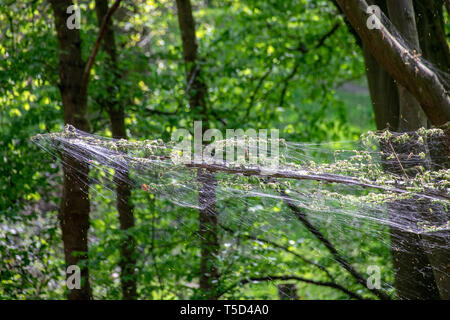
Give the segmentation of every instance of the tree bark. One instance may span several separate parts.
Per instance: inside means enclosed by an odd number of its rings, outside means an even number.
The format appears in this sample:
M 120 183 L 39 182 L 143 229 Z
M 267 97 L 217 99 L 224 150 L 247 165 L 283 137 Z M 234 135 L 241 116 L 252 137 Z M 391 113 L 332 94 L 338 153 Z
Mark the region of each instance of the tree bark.
M 200 288 L 205 299 L 216 299 L 218 292 L 219 273 L 217 267 L 217 256 L 219 249 L 217 211 L 215 197 L 216 180 L 213 174 L 206 170 L 198 169 L 197 179 L 200 185 L 199 194 L 199 235 L 201 243 L 200 280 Z M 190 0 L 177 0 L 178 20 L 181 34 L 184 60 L 186 65 L 187 83 L 187 87 L 186 92 L 194 119 L 204 121 L 203 130 L 207 129 L 209 120 L 207 104 L 206 101 L 207 87 L 201 72 L 201 66 L 198 60 L 198 48 L 197 39 L 195 33 L 195 23 L 192 12 Z
M 121 270 L 121 283 L 123 299 L 128 300 L 136 299 L 137 295 L 136 272 L 135 273 L 136 263 L 135 238 L 127 231 L 134 227 L 135 223 L 131 201 L 131 186 L 129 176 L 129 172 L 127 168 L 117 168 L 114 179 L 116 185 L 117 207 L 119 217 L 120 227 L 123 232 L 121 240 L 121 254 L 119 263 Z M 108 69 L 105 75 L 105 80 L 108 84 L 107 87 L 108 97 L 101 99 L 102 106 L 107 112 L 110 119 L 111 129 L 113 137 L 117 139 L 127 139 L 125 120 L 125 114 L 123 104 L 117 98 L 117 89 L 119 85 L 121 76 L 117 63 L 117 57 L 115 37 L 112 20 L 111 18 L 105 28 L 104 36 L 102 44 L 102 48 L 108 55 L 107 65 Z M 96 0 L 96 11 L 99 28 L 108 13 L 108 0 Z
M 365 61 L 366 73 L 373 110 L 374 112 L 376 125 L 378 130 L 388 128 L 393 131 L 398 131 L 399 115 L 399 96 L 397 87 L 394 80 L 392 78 L 378 63 L 366 46 L 363 46 L 363 53 Z
M 63 240 L 66 265 L 79 265 L 81 269 L 81 288 L 71 290 L 67 299 L 92 299 L 87 262 L 89 218 L 90 207 L 88 181 L 89 167 L 68 154 L 62 154 L 64 178 L 63 191 L 60 208 L 59 216 Z M 59 87 L 62 99 L 64 114 L 64 122 L 86 132 L 90 131 L 87 115 L 87 100 L 85 95 L 80 95 L 80 89 L 85 65 L 81 56 L 81 43 L 79 29 L 67 29 L 66 22 L 69 16 L 66 12 L 67 8 L 73 4 L 71 0 L 52 0 L 50 2 L 54 13 L 56 29 L 59 47 Z

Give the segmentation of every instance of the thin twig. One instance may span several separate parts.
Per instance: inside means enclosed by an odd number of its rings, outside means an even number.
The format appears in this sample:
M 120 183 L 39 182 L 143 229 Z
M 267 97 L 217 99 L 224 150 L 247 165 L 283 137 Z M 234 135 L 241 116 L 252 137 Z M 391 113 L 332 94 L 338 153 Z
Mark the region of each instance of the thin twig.
M 397 154 L 394 149 L 390 141 L 388 140 L 387 142 L 397 161 L 404 175 L 406 180 L 408 180 L 408 177 L 404 168 L 402 165 L 402 164 L 399 159 Z
M 246 119 L 248 118 L 251 110 L 254 104 L 255 98 L 262 85 L 267 77 L 269 76 L 273 69 L 273 63 L 268 70 L 262 75 L 257 84 L 250 98 L 250 101 L 247 108 L 245 118 Z

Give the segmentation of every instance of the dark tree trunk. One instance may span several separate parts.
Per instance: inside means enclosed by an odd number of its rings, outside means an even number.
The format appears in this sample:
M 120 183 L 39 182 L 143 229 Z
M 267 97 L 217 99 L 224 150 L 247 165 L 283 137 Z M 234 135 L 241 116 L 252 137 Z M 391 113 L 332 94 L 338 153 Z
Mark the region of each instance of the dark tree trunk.
M 450 73 L 450 52 L 445 33 L 444 10 L 444 0 L 414 0 L 414 5 L 421 49 L 424 57 L 444 72 Z M 450 251 L 447 244 L 450 243 L 450 231 L 440 231 L 442 232 L 429 233 L 423 236 L 423 242 L 430 261 L 432 266 L 441 299 L 450 299 L 450 276 L 448 271 L 450 264 Z M 447 126 L 446 133 L 447 139 L 441 137 L 437 138 L 432 138 L 428 140 L 429 151 L 432 161 L 431 169 L 438 170 L 442 168 L 450 168 L 450 147 L 448 138 L 450 133 Z M 450 219 L 448 210 L 439 206 L 433 206 L 430 202 L 429 206 L 433 209 L 433 215 L 430 219 L 432 224 L 437 225 L 441 225 Z
M 420 44 L 424 58 L 432 63 L 443 71 L 450 73 L 450 52 L 445 32 L 445 28 L 443 4 L 443 0 L 414 0 L 414 6 L 419 37 Z
M 404 231 L 406 229 L 415 230 L 417 221 L 423 221 L 428 218 L 423 216 L 424 205 L 416 200 L 407 200 L 405 201 L 398 201 L 389 207 L 390 217 L 394 223 L 391 229 L 391 242 L 394 268 L 395 272 L 395 284 L 398 296 L 403 299 L 439 299 L 439 295 L 430 263 L 424 249 L 421 236 L 412 232 Z M 387 4 L 390 20 L 406 40 L 413 50 L 420 54 L 420 48 L 412 0 L 398 0 L 394 2 L 388 0 Z M 427 120 L 418 101 L 402 86 L 398 83 L 399 101 L 399 115 L 398 132 L 404 132 L 416 130 L 422 127 L 427 127 Z M 394 147 L 402 162 L 403 168 L 413 167 L 412 162 L 405 162 L 401 155 L 413 153 L 428 152 L 425 145 L 417 143 L 416 146 L 396 144 Z M 414 165 L 428 166 L 423 160 L 422 163 L 414 163 Z M 402 225 L 401 229 L 395 227 L 397 221 Z M 401 174 L 401 168 L 395 168 Z
M 424 250 L 420 236 L 395 227 L 395 222 L 403 225 L 409 221 L 415 229 L 415 219 L 419 219 L 421 207 L 417 202 L 399 201 L 389 206 L 389 216 L 394 225 L 390 228 L 393 263 L 395 272 L 395 286 L 398 297 L 405 299 L 438 299 L 439 297 L 430 262 Z M 378 131 L 387 128 L 393 131 L 402 131 L 415 130 L 422 126 L 426 126 L 426 119 L 417 100 L 402 86 L 397 84 L 377 61 L 365 44 L 363 49 L 366 66 L 366 72 Z M 415 48 L 419 53 L 420 49 L 413 16 L 414 12 L 411 2 L 407 0 L 386 3 L 386 0 L 376 0 L 369 3 L 378 5 L 387 16 L 389 11 L 393 17 L 393 22 L 399 30 Z M 409 154 L 411 150 L 405 150 L 409 147 L 401 146 L 395 146 L 396 152 Z M 386 170 L 391 171 L 400 169 L 386 166 Z M 382 146 L 387 154 L 391 153 L 387 146 Z
M 134 227 L 135 223 L 131 201 L 131 187 L 128 170 L 125 168 L 117 168 L 115 174 L 114 181 L 116 185 L 117 207 L 121 230 L 124 231 L 121 240 L 121 253 L 120 260 L 122 293 L 123 299 L 130 300 L 137 298 L 136 277 L 135 269 L 136 265 L 135 239 L 127 230 Z M 106 27 L 102 44 L 102 48 L 108 55 L 107 70 L 105 76 L 107 83 L 107 87 L 108 97 L 100 99 L 102 106 L 107 112 L 110 119 L 112 133 L 114 138 L 121 139 L 127 139 L 125 120 L 125 114 L 123 105 L 116 95 L 120 80 L 120 71 L 117 65 L 117 55 L 112 18 Z M 99 28 L 108 11 L 108 0 L 96 0 L 96 10 Z
M 214 175 L 210 172 L 199 169 L 197 179 L 200 185 L 199 196 L 199 204 L 201 208 L 199 212 L 199 235 L 201 243 L 200 282 L 200 288 L 203 292 L 204 298 L 211 299 L 215 299 L 217 292 L 217 288 L 219 276 L 216 257 L 219 249 L 217 212 L 216 209 L 215 192 L 216 182 Z M 192 9 L 190 0 L 177 0 L 178 20 L 181 33 L 184 59 L 186 65 L 187 83 L 187 93 L 191 110 L 193 114 L 193 119 L 204 121 L 203 130 L 207 129 L 208 117 L 208 110 L 206 100 L 207 87 L 201 72 L 201 67 L 198 61 L 198 46 L 195 31 L 195 22 L 192 13 Z
M 424 58 L 426 59 L 445 72 L 450 73 L 450 49 L 447 43 L 445 31 L 445 25 L 443 11 L 443 0 L 415 0 L 414 4 L 420 44 Z M 433 169 L 438 169 L 442 167 L 446 168 L 450 168 L 450 141 L 448 131 L 449 129 L 447 125 L 446 131 L 447 139 L 438 138 L 441 141 L 430 141 L 430 154 L 433 161 L 432 166 Z M 450 1 L 445 0 L 445 4 L 450 4 Z
M 63 192 L 59 215 L 64 247 L 66 265 L 79 265 L 81 269 L 81 289 L 72 289 L 68 295 L 68 299 L 91 299 L 92 295 L 89 283 L 89 274 L 87 265 L 88 237 L 90 204 L 89 200 L 88 177 L 89 169 L 87 165 L 80 162 L 68 154 L 62 154 L 64 178 Z M 50 0 L 54 15 L 59 47 L 59 85 L 64 112 L 64 122 L 84 131 L 90 131 L 87 115 L 86 95 L 80 95 L 81 84 L 85 65 L 81 56 L 81 43 L 79 30 L 75 29 L 71 30 L 67 28 L 66 23 L 69 16 L 66 12 L 67 8 L 73 4 L 71 0 Z
M 204 297 L 208 299 L 215 299 L 218 291 L 217 289 L 219 274 L 218 276 L 217 262 L 216 257 L 219 252 L 218 227 L 218 220 L 216 208 L 216 200 L 215 195 L 216 181 L 214 176 L 211 172 L 201 169 L 199 169 L 197 178 L 201 186 L 199 193 L 199 202 L 201 209 L 199 213 L 199 235 L 201 240 L 200 287 L 204 293 Z

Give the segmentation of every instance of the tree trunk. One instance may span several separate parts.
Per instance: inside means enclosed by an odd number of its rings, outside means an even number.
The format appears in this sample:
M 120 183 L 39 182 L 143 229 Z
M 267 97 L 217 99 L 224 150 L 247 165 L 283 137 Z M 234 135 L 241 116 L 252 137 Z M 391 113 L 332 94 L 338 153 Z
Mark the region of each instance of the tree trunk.
M 121 240 L 121 254 L 119 263 L 121 270 L 121 282 L 123 299 L 130 300 L 137 298 L 136 279 L 136 275 L 135 271 L 136 265 L 135 240 L 133 236 L 127 231 L 135 226 L 133 211 L 133 207 L 131 203 L 131 187 L 128 170 L 125 168 L 117 168 L 114 179 L 116 185 L 117 207 L 119 218 L 120 226 L 123 233 Z M 122 103 L 116 97 L 117 90 L 120 80 L 120 72 L 117 65 L 117 55 L 112 18 L 106 27 L 102 45 L 102 49 L 108 54 L 107 71 L 111 75 L 105 74 L 105 81 L 109 80 L 107 92 L 109 93 L 108 97 L 101 99 L 102 106 L 107 112 L 110 119 L 112 134 L 114 138 L 121 139 L 127 139 L 125 120 L 125 113 Z M 108 4 L 107 0 L 96 0 L 96 10 L 99 28 L 108 11 Z
M 283 284 L 279 284 L 278 287 L 278 295 L 280 300 L 299 300 L 299 297 L 297 291 L 297 287 L 295 283 L 287 283 Z
M 197 178 L 201 186 L 199 193 L 199 203 L 201 208 L 199 214 L 199 234 L 201 241 L 200 282 L 200 286 L 206 299 L 216 299 L 218 291 L 217 289 L 219 276 L 217 266 L 217 260 L 216 258 L 219 252 L 218 227 L 218 217 L 216 209 L 216 204 L 215 189 L 217 184 L 214 176 L 211 172 L 201 169 L 199 169 Z
M 212 173 L 199 168 L 197 179 L 200 185 L 199 196 L 199 235 L 201 243 L 200 282 L 200 288 L 205 298 L 210 299 L 215 299 L 217 295 L 217 290 L 219 275 L 217 268 L 217 256 L 219 249 L 217 212 L 216 207 L 215 195 L 216 181 Z M 176 0 L 177 5 L 179 26 L 181 32 L 184 60 L 186 65 L 187 83 L 187 93 L 191 110 L 193 114 L 193 119 L 204 121 L 203 130 L 207 130 L 209 117 L 206 99 L 207 88 L 201 72 L 201 67 L 198 61 L 198 46 L 195 31 L 195 22 L 192 13 L 192 9 L 190 0 Z
M 445 72 L 450 73 L 450 50 L 446 39 L 443 5 L 443 0 L 414 0 L 414 6 L 419 37 L 420 44 L 424 58 L 426 59 Z
M 399 229 L 390 228 L 391 240 L 391 251 L 393 260 L 396 292 L 398 297 L 403 298 L 420 298 L 425 299 L 436 298 L 436 288 L 433 284 L 429 285 L 426 283 L 433 283 L 434 281 L 431 270 L 427 265 L 429 262 L 420 243 L 420 238 L 416 235 L 410 233 L 406 233 Z M 382 130 L 388 128 L 394 131 L 398 131 L 400 110 L 399 105 L 400 100 L 397 91 L 397 86 L 390 76 L 377 62 L 366 48 L 364 48 L 364 54 L 370 93 L 378 130 Z M 405 208 L 414 208 L 414 206 L 407 206 L 403 203 L 396 203 L 388 207 L 391 221 L 400 220 L 403 225 L 405 221 L 403 216 L 409 214 L 409 212 L 405 212 Z M 386 168 L 387 171 L 393 168 Z M 387 154 L 391 151 L 386 150 Z M 422 274 L 424 270 L 428 271 Z
M 68 299 L 91 299 L 92 295 L 89 280 L 89 274 L 87 264 L 89 217 L 90 210 L 88 180 L 89 167 L 68 154 L 62 154 L 64 182 L 59 216 L 64 247 L 66 265 L 79 265 L 81 269 L 81 289 L 72 289 L 68 295 Z M 87 100 L 85 95 L 80 95 L 81 84 L 85 65 L 81 56 L 81 43 L 79 29 L 67 29 L 66 22 L 69 16 L 66 12 L 67 8 L 73 4 L 71 0 L 50 0 L 54 15 L 59 47 L 59 86 L 64 112 L 64 122 L 84 131 L 90 131 L 87 115 Z
M 336 0 L 345 15 L 364 43 L 364 44 L 378 62 L 397 82 L 408 90 L 420 103 L 425 113 L 433 125 L 440 126 L 450 121 L 450 98 L 446 90 L 447 83 L 442 83 L 439 76 L 431 69 L 426 66 L 421 60 L 416 58 L 413 52 L 403 45 L 382 25 L 380 30 L 367 28 L 367 21 L 369 17 L 367 13 L 368 7 L 367 2 L 363 0 Z
M 399 115 L 399 96 L 396 84 L 392 78 L 378 63 L 369 51 L 366 46 L 363 46 L 363 51 L 366 69 L 366 75 L 368 82 L 369 90 L 371 98 L 377 129 L 382 130 L 388 128 L 393 131 L 398 131 Z
M 445 25 L 443 11 L 443 0 L 423 0 L 419 1 L 415 0 L 414 4 L 420 43 L 424 58 L 426 59 L 445 72 L 450 73 L 450 49 L 447 43 L 445 31 Z M 430 154 L 432 159 L 432 169 L 438 170 L 443 167 L 450 168 L 450 139 L 445 139 L 439 138 L 439 141 L 434 140 L 429 143 Z M 445 130 L 448 138 L 448 126 Z M 446 3 L 450 3 L 450 1 L 445 0 Z
M 421 48 L 423 53 L 424 58 L 428 60 L 445 72 L 450 73 L 450 52 L 445 33 L 445 25 L 443 11 L 443 0 L 414 0 L 414 5 Z M 447 244 L 450 243 L 450 231 L 442 231 L 438 232 L 428 233 L 423 236 L 423 240 L 425 248 L 432 266 L 441 299 L 450 299 L 450 276 L 448 272 L 450 264 L 450 251 Z M 442 168 L 450 168 L 450 150 L 449 139 L 431 138 L 428 141 L 429 151 L 432 161 L 431 170 L 438 170 Z M 440 206 L 429 204 L 433 211 L 433 215 L 430 220 L 435 225 L 441 225 L 450 219 L 448 211 Z M 446 136 L 448 137 L 450 132 L 447 127 Z
M 403 228 L 395 228 L 395 222 L 407 227 L 403 224 L 410 222 L 409 229 L 415 228 L 415 223 L 420 217 L 422 207 L 415 200 L 410 201 L 401 201 L 391 204 L 388 209 L 391 221 L 394 225 L 390 228 L 393 262 L 395 273 L 395 285 L 398 297 L 406 299 L 438 299 L 439 297 L 432 270 L 429 265 L 429 261 L 422 244 L 420 236 L 410 232 L 405 232 Z M 417 100 L 402 86 L 396 83 L 386 71 L 380 66 L 365 44 L 363 49 L 370 92 L 378 130 L 389 129 L 395 131 L 402 131 L 415 130 L 426 125 L 426 119 Z M 384 0 L 377 0 L 370 3 L 378 5 L 383 12 L 389 12 L 394 24 L 416 51 L 420 51 L 414 19 L 414 10 L 410 0 L 402 0 L 388 3 Z M 395 145 L 396 153 L 409 154 L 411 150 L 410 146 L 403 146 Z M 387 171 L 399 171 L 398 166 L 385 165 Z M 388 154 L 392 152 L 386 146 L 382 146 Z
M 412 0 L 397 0 L 395 1 L 387 1 L 388 10 L 391 21 L 408 43 L 411 49 L 420 54 L 420 48 L 418 35 L 416 27 L 415 15 Z M 427 127 L 427 119 L 419 103 L 409 91 L 404 88 L 401 84 L 398 84 L 400 114 L 399 121 L 399 131 L 403 132 L 416 130 L 422 127 Z

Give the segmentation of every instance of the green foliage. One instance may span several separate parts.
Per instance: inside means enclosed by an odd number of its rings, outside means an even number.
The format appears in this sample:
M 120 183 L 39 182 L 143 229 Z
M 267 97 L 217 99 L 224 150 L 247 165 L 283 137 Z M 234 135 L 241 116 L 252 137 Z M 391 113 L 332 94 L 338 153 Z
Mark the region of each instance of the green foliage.
M 197 26 L 201 74 L 207 85 L 211 128 L 279 128 L 282 138 L 293 141 L 310 142 L 357 140 L 363 132 L 374 128 L 370 102 L 363 78 L 365 72 L 362 54 L 331 1 L 307 0 L 280 1 L 276 0 L 222 0 L 208 6 L 202 1 L 193 1 Z M 56 132 L 63 128 L 61 99 L 58 88 L 58 48 L 51 9 L 46 0 L 26 2 L 4 0 L 0 8 L 0 29 L 2 33 L 0 44 L 0 299 L 64 298 L 64 258 L 57 218 L 62 179 L 60 167 L 55 160 L 43 154 L 28 138 L 39 133 Z M 190 128 L 194 116 L 186 98 L 185 69 L 174 1 L 125 1 L 114 18 L 118 59 L 114 68 L 120 75 L 119 83 L 113 83 L 106 53 L 100 51 L 92 71 L 88 95 L 89 119 L 94 133 L 111 137 L 108 118 L 101 101 L 111 96 L 110 88 L 114 85 L 114 100 L 125 108 L 127 132 L 131 142 L 146 139 L 170 140 L 171 133 L 179 127 Z M 137 245 L 138 294 L 141 299 L 177 299 L 200 298 L 202 294 L 198 288 L 199 264 L 198 210 L 178 206 L 135 188 L 132 197 L 136 226 L 128 231 L 135 237 Z M 281 232 L 270 215 L 266 222 L 245 221 L 245 211 L 257 209 L 265 203 L 252 198 L 252 206 L 238 208 L 243 218 L 230 224 L 235 233 L 220 230 L 220 239 L 223 249 L 218 260 L 220 270 L 225 270 L 219 288 L 225 289 L 247 276 L 290 273 L 316 280 L 329 280 L 323 271 L 301 263 L 290 253 L 261 242 L 244 238 L 249 235 L 247 227 L 263 230 L 279 243 L 327 268 L 337 281 L 365 297 L 373 297 L 339 267 L 307 230 L 296 224 Z M 119 275 L 120 240 L 124 235 L 120 230 L 114 198 L 114 186 L 110 184 L 94 184 L 91 193 L 91 215 L 89 264 L 94 297 L 100 299 L 121 299 Z M 360 245 L 361 252 L 348 252 L 354 266 L 360 269 L 369 264 L 382 266 L 383 282 L 393 282 L 389 252 L 379 239 L 371 238 L 361 230 L 375 226 L 369 225 L 356 232 L 352 229 L 350 240 Z M 82 6 L 81 30 L 83 57 L 87 59 L 98 32 L 93 0 L 78 1 Z M 277 298 L 275 287 L 265 282 L 249 284 L 226 293 L 223 298 Z M 300 298 L 346 299 L 346 295 L 334 289 L 298 284 Z M 323 168 L 323 172 L 350 171 L 358 167 L 357 158 L 350 167 L 347 162 Z M 274 214 L 288 210 L 281 201 L 273 207 Z M 449 179 L 436 174 L 422 177 L 429 184 L 436 178 Z M 91 179 L 102 181 L 101 173 L 93 171 Z M 226 202 L 220 208 L 225 216 L 229 215 Z M 360 173 L 376 175 L 381 168 Z M 313 155 L 319 162 L 323 156 L 318 152 Z M 342 86 L 352 82 L 350 90 Z M 420 192 L 418 184 L 410 186 Z

